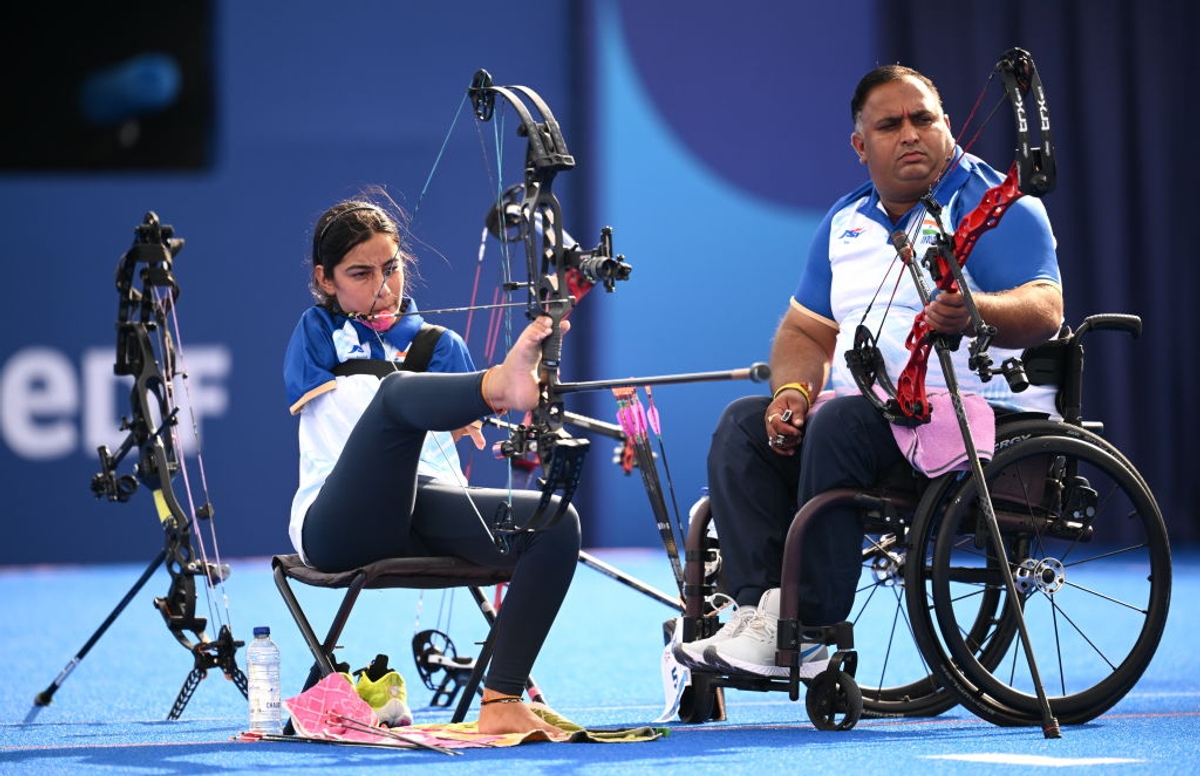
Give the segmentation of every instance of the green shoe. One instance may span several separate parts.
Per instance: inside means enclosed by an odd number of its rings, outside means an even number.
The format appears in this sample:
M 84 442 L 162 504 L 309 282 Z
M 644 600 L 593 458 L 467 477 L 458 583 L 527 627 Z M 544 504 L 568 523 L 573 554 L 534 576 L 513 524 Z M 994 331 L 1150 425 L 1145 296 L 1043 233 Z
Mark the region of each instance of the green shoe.
M 404 681 L 398 672 L 391 670 L 373 682 L 365 671 L 359 674 L 356 689 L 360 697 L 370 705 L 382 725 L 389 727 L 397 727 L 411 725 L 413 721 L 413 716 L 407 704 L 407 694 Z

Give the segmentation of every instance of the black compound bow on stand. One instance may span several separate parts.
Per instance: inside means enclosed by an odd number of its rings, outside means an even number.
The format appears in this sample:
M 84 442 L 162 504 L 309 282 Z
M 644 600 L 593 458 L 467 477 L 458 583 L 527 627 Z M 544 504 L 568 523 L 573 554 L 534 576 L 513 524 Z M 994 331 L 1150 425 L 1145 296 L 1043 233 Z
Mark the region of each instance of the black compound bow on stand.
M 192 497 L 179 427 L 181 409 L 176 400 L 177 382 L 186 387 L 186 374 L 182 369 L 175 304 L 180 291 L 171 267 L 184 242 L 151 211 L 136 228 L 133 246 L 121 258 L 115 275 L 119 298 L 114 374 L 134 380 L 130 395 L 131 416 L 121 422 L 128 435 L 114 453 L 106 446 L 99 447 L 101 470 L 91 481 L 93 495 L 115 502 L 128 502 L 142 484 L 150 490 L 164 534 L 164 547 L 108 617 L 47 689 L 37 695 L 26 722 L 31 721 L 41 707 L 48 705 L 58 688 L 160 566 L 165 566 L 171 579 L 167 594 L 153 600 L 173 637 L 193 655 L 193 666 L 177 696 L 167 719 L 178 719 L 209 669 L 219 669 L 247 696 L 247 679 L 236 663 L 236 651 L 244 642 L 234 640 L 227 613 L 217 602 L 216 590 L 229 575 L 229 567 L 220 563 L 212 520 L 213 510 L 206 493 L 198 505 Z M 222 623 L 215 640 L 206 635 L 207 619 L 197 614 L 197 579 L 202 579 L 211 615 Z M 121 463 L 135 449 L 138 455 L 133 474 L 118 474 Z M 187 490 L 187 507 L 177 496 L 172 482 L 181 475 Z M 212 555 L 197 528 L 197 521 L 209 527 Z M 204 488 L 202 464 L 197 453 L 201 484 Z
M 936 198 L 937 184 L 920 202 L 937 224 L 938 234 L 920 262 L 941 291 L 961 291 L 975 334 L 969 348 L 968 366 L 984 383 L 1000 373 L 1016 393 L 1029 387 L 1020 359 L 1011 358 L 995 369 L 987 352 L 997 328 L 984 322 L 961 271 L 982 234 L 998 225 L 1013 202 L 1025 195 L 1040 197 L 1052 191 L 1057 180 L 1048 102 L 1031 54 L 1017 47 L 1004 53 L 992 72 L 1000 75 L 1014 111 L 1017 137 L 1016 157 L 1003 181 L 985 192 L 980 204 L 961 220 L 952 237 L 946 233 L 941 217 L 942 206 Z M 1041 708 L 1043 735 L 1056 739 L 1062 734 L 1050 706 L 1037 666 L 1013 575 L 960 392 L 951 354 L 959 347 L 962 336 L 937 333 L 929 325 L 922 310 L 916 317 L 906 343 L 911 358 L 894 384 L 886 374 L 885 363 L 872 334 L 863 324 L 858 327 L 853 348 L 844 355 L 861 393 L 870 400 L 889 422 L 913 427 L 930 421 L 931 407 L 925 392 L 925 374 L 930 351 L 937 353 L 965 448 L 987 534 L 995 545 L 1002 577 Z M 904 230 L 892 233 L 892 244 L 914 283 L 923 308 L 933 299 Z M 1032 144 L 1026 96 L 1035 102 L 1040 146 Z M 876 394 L 876 385 L 885 395 Z M 949 164 L 957 164 L 957 154 Z

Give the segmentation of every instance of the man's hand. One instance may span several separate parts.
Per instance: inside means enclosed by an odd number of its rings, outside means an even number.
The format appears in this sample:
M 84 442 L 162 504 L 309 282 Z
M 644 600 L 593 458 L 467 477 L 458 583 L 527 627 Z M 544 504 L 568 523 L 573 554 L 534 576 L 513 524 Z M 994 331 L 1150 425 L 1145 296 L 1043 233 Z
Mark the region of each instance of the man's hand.
M 925 308 L 925 320 L 934 331 L 945 334 L 961 334 L 971 327 L 972 321 L 963 295 L 957 291 L 942 291 L 935 296 Z
M 768 446 L 779 455 L 793 456 L 802 441 L 805 418 L 809 408 L 805 396 L 797 390 L 785 390 L 768 405 L 765 421 Z

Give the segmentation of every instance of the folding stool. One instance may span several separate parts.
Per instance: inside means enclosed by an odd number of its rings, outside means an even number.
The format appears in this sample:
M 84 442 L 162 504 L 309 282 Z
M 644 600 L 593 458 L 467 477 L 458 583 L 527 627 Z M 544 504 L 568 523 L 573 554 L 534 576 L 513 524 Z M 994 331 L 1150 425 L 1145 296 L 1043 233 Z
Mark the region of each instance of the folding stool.
M 456 723 L 464 720 L 490 660 L 494 636 L 495 613 L 477 588 L 509 582 L 513 570 L 479 566 L 455 557 L 423 557 L 386 559 L 344 572 L 325 573 L 305 565 L 297 554 L 273 556 L 272 565 L 276 585 L 316 661 L 315 669 L 322 678 L 336 671 L 333 652 L 361 591 L 367 589 L 442 589 L 458 587 L 473 588 L 476 600 L 491 626 L 475 666 L 460 698 L 452 721 Z M 290 580 L 313 587 L 347 590 L 323 642 L 319 640 L 292 589 Z

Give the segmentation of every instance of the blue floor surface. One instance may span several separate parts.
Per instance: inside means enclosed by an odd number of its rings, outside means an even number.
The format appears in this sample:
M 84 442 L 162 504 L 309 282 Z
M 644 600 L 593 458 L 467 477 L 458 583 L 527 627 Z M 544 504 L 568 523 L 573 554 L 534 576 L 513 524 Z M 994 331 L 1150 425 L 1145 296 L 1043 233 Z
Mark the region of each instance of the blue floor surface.
M 245 726 L 246 704 L 234 685 L 215 673 L 202 682 L 178 721 L 165 720 L 192 665 L 192 656 L 171 638 L 151 601 L 167 590 L 167 573 L 159 571 L 65 680 L 52 701 L 28 722 L 34 696 L 54 680 L 139 577 L 139 566 L 0 568 L 0 774 L 234 774 L 375 773 L 382 767 L 419 766 L 423 773 L 484 773 L 501 767 L 527 773 L 679 773 L 762 774 L 785 769 L 797 773 L 1014 774 L 1049 768 L 1066 773 L 1191 774 L 1200 773 L 1200 658 L 1189 637 L 1200 589 L 1200 553 L 1176 551 L 1171 617 L 1153 664 L 1138 685 L 1108 713 L 1087 724 L 1064 728 L 1062 739 L 1045 740 L 1036 728 L 996 728 L 958 707 L 936 718 L 917 720 L 863 719 L 852 731 L 820 732 L 809 722 L 803 701 L 792 703 L 785 694 L 728 690 L 728 720 L 692 726 L 672 718 L 666 738 L 639 744 L 533 744 L 502 750 L 470 750 L 463 756 L 296 743 L 244 743 L 233 739 Z M 663 622 L 673 615 L 667 606 L 593 569 L 581 566 L 567 603 L 535 669 L 535 678 L 556 711 L 588 728 L 647 725 L 661 715 L 665 701 L 659 669 Z M 342 640 L 342 657 L 357 668 L 382 651 L 406 677 L 417 722 L 448 721 L 450 710 L 426 706 L 433 694 L 420 683 L 411 654 L 412 633 L 432 627 L 450 634 L 460 655 L 473 655 L 484 624 L 467 592 L 366 592 Z M 284 696 L 300 691 L 311 659 L 272 583 L 267 559 L 232 560 L 233 574 L 225 588 L 234 634 L 247 640 L 254 625 L 270 625 L 283 654 Z M 667 592 L 673 584 L 661 550 L 598 551 L 597 555 L 626 575 Z M 329 620 L 337 599 L 332 592 L 307 590 L 304 601 L 319 630 Z

